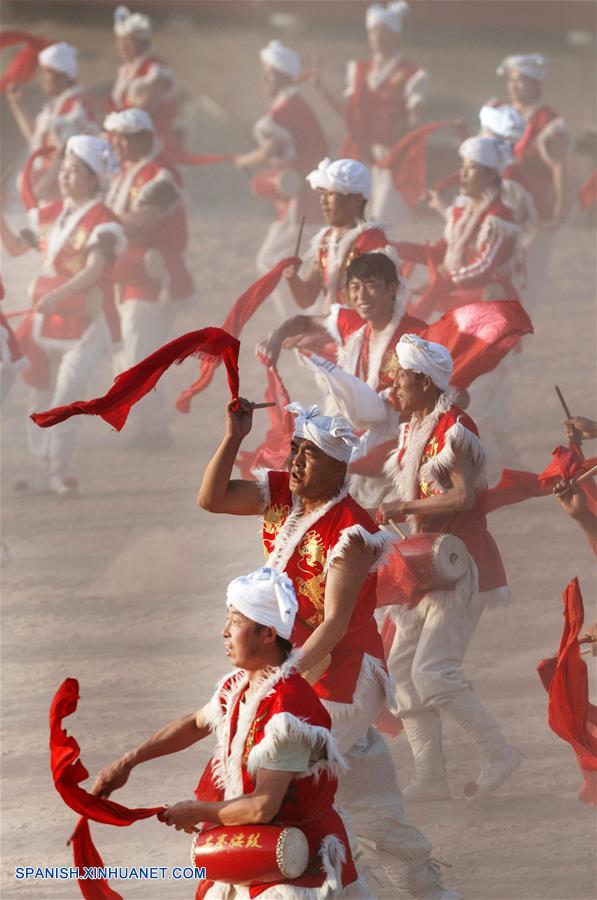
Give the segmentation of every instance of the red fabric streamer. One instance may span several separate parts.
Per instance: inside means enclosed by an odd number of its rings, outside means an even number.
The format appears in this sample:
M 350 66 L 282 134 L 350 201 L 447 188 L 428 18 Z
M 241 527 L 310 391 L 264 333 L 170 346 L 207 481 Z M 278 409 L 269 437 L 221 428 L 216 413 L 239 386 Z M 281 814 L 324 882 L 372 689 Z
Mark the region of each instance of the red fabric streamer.
M 289 453 L 290 441 L 295 425 L 295 417 L 284 408 L 291 402 L 288 393 L 276 368 L 272 366 L 267 368 L 267 386 L 264 398 L 264 402 L 275 402 L 276 406 L 268 409 L 270 425 L 264 440 L 254 452 L 245 451 L 239 452 L 236 463 L 244 480 L 253 478 L 252 471 L 257 468 L 264 468 L 278 470 L 286 468 Z
M 595 169 L 587 180 L 582 185 L 578 192 L 578 197 L 581 207 L 587 209 L 596 204 L 597 202 L 597 169 Z
M 561 738 L 573 747 L 585 784 L 578 796 L 582 802 L 597 806 L 597 707 L 589 702 L 587 666 L 581 658 L 578 637 L 584 621 L 584 609 L 578 579 L 574 578 L 567 587 L 563 595 L 564 615 L 564 626 L 557 658 L 541 660 L 537 668 L 541 680 L 549 695 L 548 710 L 548 722 L 552 730 Z
M 38 63 L 38 53 L 54 42 L 42 37 L 37 37 L 27 32 L 19 31 L 0 31 L 0 49 L 21 44 L 25 45 L 14 57 L 0 79 L 0 92 L 5 93 L 8 87 L 14 84 L 27 82 L 34 76 Z
M 449 349 L 455 362 L 451 384 L 460 390 L 467 387 L 479 376 L 493 370 L 524 335 L 534 333 L 531 320 L 518 300 L 482 301 L 461 306 L 447 313 L 427 328 L 422 335 L 425 339 L 443 344 Z
M 376 164 L 381 168 L 391 169 L 395 187 L 401 194 L 406 204 L 412 209 L 417 205 L 426 189 L 426 168 L 425 149 L 428 138 L 438 130 L 452 126 L 452 122 L 447 119 L 429 123 L 410 132 L 400 139 L 384 158 Z
M 28 155 L 22 171 L 21 182 L 21 198 L 24 205 L 27 210 L 35 208 L 39 205 L 39 201 L 35 194 L 33 186 L 33 167 L 35 162 L 41 158 L 48 160 L 55 155 L 56 150 L 52 147 L 41 147 Z
M 131 809 L 108 799 L 99 798 L 79 786 L 90 775 L 80 759 L 80 748 L 74 736 L 68 736 L 62 725 L 63 719 L 76 711 L 79 698 L 79 684 L 75 678 L 66 678 L 58 689 L 52 701 L 49 715 L 50 737 L 50 765 L 55 787 L 65 803 L 84 818 L 80 820 L 72 837 L 76 865 L 83 866 L 104 865 L 92 841 L 87 819 L 120 827 L 126 827 L 139 820 L 161 815 L 166 807 L 139 808 Z M 120 896 L 111 890 L 105 881 L 85 882 L 87 893 L 79 880 L 83 896 L 89 900 L 117 900 Z
M 235 301 L 222 326 L 224 330 L 235 337 L 239 338 L 245 324 L 275 289 L 278 285 L 284 269 L 288 266 L 295 264 L 300 264 L 300 259 L 296 257 L 291 257 L 281 261 L 271 270 L 255 282 Z M 181 393 L 177 399 L 176 406 L 179 411 L 185 413 L 189 413 L 192 398 L 201 392 L 210 384 L 220 360 L 212 360 L 206 359 L 201 362 L 199 378 L 188 388 Z
M 180 363 L 190 355 L 208 359 L 213 366 L 213 360 L 223 360 L 227 370 L 229 387 L 234 400 L 238 399 L 239 385 L 238 358 L 240 343 L 236 338 L 219 328 L 209 327 L 182 335 L 162 347 L 131 368 L 116 376 L 113 386 L 104 396 L 87 401 L 76 401 L 67 405 L 31 415 L 32 420 L 40 427 L 50 427 L 75 415 L 99 415 L 119 432 L 124 426 L 132 406 L 148 393 L 171 365 Z

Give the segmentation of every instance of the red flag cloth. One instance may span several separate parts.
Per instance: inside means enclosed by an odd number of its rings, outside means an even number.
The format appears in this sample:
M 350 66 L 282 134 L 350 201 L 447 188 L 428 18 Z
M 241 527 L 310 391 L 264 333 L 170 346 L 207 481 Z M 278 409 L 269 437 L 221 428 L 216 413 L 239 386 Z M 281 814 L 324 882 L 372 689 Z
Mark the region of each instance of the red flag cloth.
M 597 169 L 595 169 L 591 175 L 578 191 L 578 197 L 581 207 L 585 208 L 589 208 L 597 203 Z
M 14 84 L 28 82 L 33 76 L 38 64 L 38 53 L 53 42 L 43 37 L 38 37 L 24 31 L 0 31 L 0 49 L 21 44 L 25 45 L 14 57 L 0 79 L 0 92 L 6 92 L 7 88 Z
M 427 328 L 421 336 L 428 340 L 443 344 L 450 350 L 455 363 L 451 384 L 458 389 L 466 388 L 479 376 L 493 370 L 524 335 L 534 333 L 531 320 L 517 299 L 498 301 L 482 301 L 461 306 L 447 313 Z
M 41 147 L 28 155 L 22 171 L 20 192 L 22 201 L 27 210 L 35 208 L 39 205 L 39 201 L 35 194 L 33 186 L 33 167 L 35 162 L 40 158 L 49 159 L 54 156 L 56 151 L 53 147 Z
M 80 872 L 84 872 L 85 867 L 104 868 L 104 863 L 92 840 L 88 819 L 81 817 L 78 822 L 70 841 L 73 849 L 74 864 Z M 81 893 L 85 900 L 122 900 L 122 896 L 111 889 L 106 879 L 102 878 L 95 879 L 79 878 L 78 882 Z
M 211 362 L 223 360 L 227 370 L 229 387 L 234 400 L 238 399 L 239 387 L 238 357 L 240 345 L 238 339 L 219 328 L 210 327 L 182 335 L 162 347 L 131 368 L 117 375 L 111 388 L 104 396 L 87 401 L 79 401 L 30 416 L 39 427 L 50 427 L 75 415 L 99 415 L 119 432 L 124 426 L 132 406 L 148 393 L 171 365 L 180 363 L 190 355 L 206 359 Z
M 239 337 L 245 324 L 275 289 L 278 285 L 284 268 L 294 264 L 300 264 L 300 259 L 296 257 L 291 257 L 281 261 L 271 270 L 255 282 L 235 301 L 222 326 L 224 330 L 235 337 Z M 177 399 L 176 406 L 179 411 L 185 413 L 189 412 L 192 399 L 195 395 L 203 391 L 210 383 L 220 360 L 212 360 L 206 359 L 201 362 L 199 378 L 188 388 L 181 393 Z
M 275 402 L 276 406 L 268 409 L 270 425 L 265 438 L 261 445 L 253 452 L 243 451 L 239 453 L 236 462 L 243 479 L 251 479 L 253 470 L 257 468 L 264 468 L 277 470 L 285 468 L 289 454 L 290 441 L 295 425 L 295 417 L 284 408 L 291 402 L 288 393 L 276 368 L 272 366 L 267 368 L 267 386 L 264 398 L 265 402 Z
M 597 458 L 585 459 L 581 451 L 575 445 L 567 447 L 557 446 L 552 453 L 552 461 L 538 477 L 543 488 L 552 489 L 558 481 L 571 479 L 582 474 L 592 468 L 597 462 Z
M 384 158 L 376 164 L 381 168 L 391 169 L 395 187 L 401 194 L 405 202 L 411 208 L 415 208 L 426 188 L 426 170 L 425 149 L 428 138 L 437 131 L 453 125 L 448 119 L 429 123 L 410 132 L 400 139 Z
M 585 782 L 578 799 L 593 806 L 597 806 L 597 708 L 589 702 L 587 666 L 581 658 L 578 638 L 584 619 L 583 602 L 578 580 L 574 578 L 567 587 L 563 595 L 564 615 L 564 627 L 556 660 L 542 660 L 537 667 L 540 677 L 549 695 L 548 710 L 548 722 L 553 731 L 573 747 Z

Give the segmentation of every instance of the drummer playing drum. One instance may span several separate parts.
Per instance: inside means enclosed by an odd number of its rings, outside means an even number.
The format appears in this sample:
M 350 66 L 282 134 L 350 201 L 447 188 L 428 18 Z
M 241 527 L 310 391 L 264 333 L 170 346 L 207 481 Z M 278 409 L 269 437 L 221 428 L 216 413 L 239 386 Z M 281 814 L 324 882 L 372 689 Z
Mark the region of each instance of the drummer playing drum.
M 468 570 L 451 589 L 429 590 L 415 608 L 393 607 L 396 635 L 387 660 L 396 684 L 396 705 L 413 752 L 417 779 L 403 791 L 406 801 L 441 800 L 450 797 L 442 749 L 440 711 L 445 711 L 470 735 L 480 751 L 482 762 L 479 777 L 465 786 L 465 796 L 476 799 L 495 790 L 521 762 L 521 753 L 507 744 L 498 725 L 482 706 L 459 667 L 485 606 L 509 601 L 509 591 L 498 548 L 488 531 L 482 505 L 486 487 L 485 453 L 473 420 L 454 404 L 450 384 L 454 361 L 446 347 L 406 333 L 396 345 L 399 366 L 394 386 L 396 400 L 409 420 L 400 426 L 398 447 L 386 465 L 386 474 L 393 479 L 400 500 L 379 509 L 379 521 L 408 521 L 413 532 L 449 533 L 462 539 L 470 555 Z
M 233 580 L 227 588 L 227 617 L 222 633 L 226 654 L 236 669 L 219 682 L 210 702 L 194 713 L 178 718 L 98 774 L 92 793 L 105 798 L 126 783 L 133 767 L 161 756 L 181 751 L 215 732 L 218 743 L 195 792 L 197 799 L 180 802 L 167 808 L 163 818 L 167 824 L 190 833 L 202 830 L 195 852 L 195 864 L 205 866 L 210 879 L 210 859 L 230 888 L 212 880 L 204 883 L 196 896 L 249 898 L 247 872 L 256 870 L 250 854 L 262 856 L 275 831 L 268 823 L 287 824 L 302 831 L 308 845 L 299 877 L 285 878 L 282 871 L 296 869 L 297 859 L 286 858 L 273 841 L 271 861 L 265 860 L 268 886 L 260 897 L 280 896 L 279 885 L 291 885 L 292 898 L 338 898 L 349 884 L 352 896 L 369 897 L 365 883 L 358 881 L 342 819 L 333 807 L 338 773 L 345 765 L 330 731 L 330 718 L 310 685 L 295 671 L 289 641 L 298 607 L 295 591 L 288 576 L 267 567 Z M 216 846 L 225 849 L 225 860 L 214 858 L 213 843 L 202 833 L 218 824 Z M 277 881 L 272 881 L 271 870 L 281 870 Z M 246 830 L 246 824 L 256 826 L 247 837 Z M 201 844 L 210 849 L 202 858 Z M 259 878 L 250 881 L 253 886 L 261 884 Z

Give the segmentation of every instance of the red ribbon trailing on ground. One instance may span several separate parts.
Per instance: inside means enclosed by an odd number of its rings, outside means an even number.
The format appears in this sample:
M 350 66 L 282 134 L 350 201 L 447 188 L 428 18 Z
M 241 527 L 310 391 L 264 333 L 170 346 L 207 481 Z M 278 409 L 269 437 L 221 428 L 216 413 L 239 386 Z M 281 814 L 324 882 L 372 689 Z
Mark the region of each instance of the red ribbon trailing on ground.
M 124 426 L 132 406 L 148 393 L 171 365 L 180 363 L 191 355 L 208 360 L 210 365 L 223 361 L 227 370 L 228 382 L 233 400 L 238 400 L 239 386 L 238 357 L 240 346 L 238 339 L 219 328 L 209 327 L 182 335 L 162 347 L 136 365 L 116 376 L 113 386 L 104 396 L 87 401 L 76 401 L 67 405 L 31 415 L 32 420 L 40 427 L 50 427 L 75 415 L 99 415 L 119 432 Z
M 281 261 L 271 270 L 252 284 L 235 302 L 225 319 L 221 328 L 238 339 L 245 324 L 275 289 L 278 285 L 284 269 L 288 266 L 301 263 L 298 257 L 291 257 Z M 199 378 L 179 395 L 176 406 L 179 411 L 185 413 L 189 413 L 192 398 L 204 390 L 210 384 L 220 360 L 211 360 L 207 358 L 201 361 Z
M 43 37 L 38 37 L 27 32 L 19 31 L 0 31 L 0 49 L 21 44 L 25 45 L 15 56 L 0 79 L 0 92 L 6 92 L 7 88 L 14 84 L 28 82 L 33 76 L 38 64 L 38 53 L 53 42 Z
M 58 689 L 52 701 L 49 715 L 50 737 L 50 766 L 55 787 L 65 803 L 83 818 L 79 822 L 71 838 L 75 862 L 81 869 L 86 866 L 103 866 L 102 860 L 93 843 L 87 820 L 123 827 L 131 825 L 135 821 L 157 816 L 164 812 L 165 806 L 131 809 L 108 799 L 99 798 L 79 786 L 90 775 L 80 759 L 80 748 L 75 738 L 68 735 L 62 725 L 63 719 L 76 711 L 79 698 L 79 685 L 76 679 L 67 677 Z M 81 891 L 86 900 L 119 900 L 120 896 L 112 890 L 104 879 L 93 880 L 79 879 Z
M 561 738 L 572 746 L 585 783 L 578 797 L 583 802 L 597 807 L 597 707 L 589 702 L 587 666 L 580 656 L 579 634 L 584 621 L 584 609 L 578 579 L 574 578 L 567 587 L 563 595 L 564 615 L 564 626 L 557 657 L 542 660 L 537 667 L 538 674 L 549 696 L 548 709 L 548 722 L 552 730 Z

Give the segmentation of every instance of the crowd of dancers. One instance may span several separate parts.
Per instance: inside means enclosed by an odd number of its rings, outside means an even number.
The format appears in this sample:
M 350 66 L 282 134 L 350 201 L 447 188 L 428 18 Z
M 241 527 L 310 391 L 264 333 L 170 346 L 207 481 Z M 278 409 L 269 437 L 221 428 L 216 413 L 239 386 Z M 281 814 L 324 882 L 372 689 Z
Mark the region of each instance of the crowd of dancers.
M 335 97 L 319 72 L 307 73 L 332 109 L 345 119 L 347 135 L 337 159 L 330 159 L 325 130 L 301 93 L 301 60 L 295 51 L 274 39 L 260 53 L 268 109 L 254 126 L 255 149 L 229 158 L 238 169 L 253 171 L 253 191 L 271 200 L 276 213 L 255 259 L 260 276 L 287 259 L 271 305 L 276 326 L 257 346 L 257 359 L 274 372 L 281 353 L 293 349 L 314 389 L 311 406 L 290 403 L 285 410 L 293 419 L 285 467 L 256 469 L 250 478 L 233 478 L 235 462 L 252 427 L 255 404 L 241 397 L 227 404 L 223 438 L 204 470 L 197 503 L 210 513 L 262 517 L 265 567 L 235 579 L 227 588 L 224 646 L 235 672 L 220 682 L 207 705 L 165 727 L 100 772 L 91 793 L 101 799 L 123 785 L 136 765 L 183 749 L 215 732 L 218 745 L 192 799 L 163 811 L 163 821 L 195 835 L 194 859 L 207 862 L 207 877 L 196 896 L 297 898 L 368 897 L 375 893 L 358 869 L 358 842 L 374 854 L 398 892 L 420 900 L 452 900 L 460 895 L 444 885 L 429 841 L 405 816 L 403 802 L 446 801 L 452 796 L 442 746 L 442 723 L 449 718 L 475 743 L 480 761 L 464 788 L 471 803 L 499 788 L 523 761 L 462 672 L 463 660 L 484 608 L 509 602 L 509 591 L 500 553 L 487 527 L 487 442 L 510 462 L 508 381 L 521 338 L 533 331 L 529 315 L 541 290 L 553 235 L 564 216 L 569 133 L 561 117 L 542 99 L 546 60 L 537 54 L 507 56 L 496 71 L 505 78 L 505 95 L 484 103 L 472 135 L 463 122 L 434 123 L 461 134 L 459 170 L 420 196 L 445 221 L 442 239 L 424 244 L 405 240 L 431 126 L 424 122 L 427 73 L 401 51 L 407 3 L 369 6 L 365 21 L 371 56 L 349 63 L 344 97 Z M 7 90 L 10 107 L 30 150 L 19 183 L 28 221 L 19 231 L 1 218 L 1 242 L 11 256 L 37 250 L 42 260 L 27 312 L 15 333 L 2 317 L 2 396 L 20 372 L 30 387 L 30 413 L 67 405 L 88 396 L 98 365 L 112 353 L 116 373 L 129 369 L 171 340 L 177 310 L 195 291 L 186 256 L 188 233 L 181 165 L 190 160 L 174 132 L 178 93 L 173 71 L 153 52 L 151 19 L 118 6 L 113 27 L 121 62 L 110 97 L 111 111 L 98 123 L 79 80 L 77 50 L 66 43 L 50 43 L 37 53 L 45 105 L 31 121 L 16 82 Z M 29 451 L 39 464 L 39 474 L 16 483 L 19 490 L 67 495 L 79 490 L 72 464 L 81 417 L 74 416 L 50 429 L 28 422 Z M 167 449 L 172 445 L 159 389 L 140 402 L 132 446 Z M 404 730 L 414 757 L 416 779 L 400 791 L 390 751 L 378 728 L 385 715 Z M 419 577 L 407 597 L 398 572 L 387 565 L 399 538 L 411 549 Z M 561 502 L 594 540 L 594 520 L 570 481 L 559 488 Z M 246 874 L 279 825 L 287 845 L 276 831 L 271 867 Z M 303 231 L 307 252 L 297 258 L 297 235 Z M 376 613 L 382 588 L 387 611 Z

